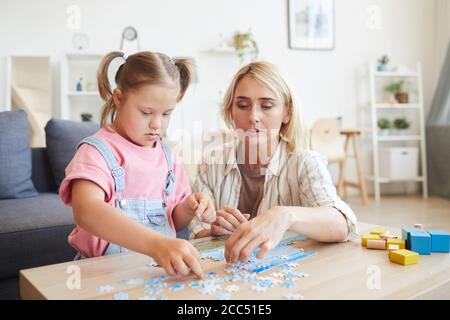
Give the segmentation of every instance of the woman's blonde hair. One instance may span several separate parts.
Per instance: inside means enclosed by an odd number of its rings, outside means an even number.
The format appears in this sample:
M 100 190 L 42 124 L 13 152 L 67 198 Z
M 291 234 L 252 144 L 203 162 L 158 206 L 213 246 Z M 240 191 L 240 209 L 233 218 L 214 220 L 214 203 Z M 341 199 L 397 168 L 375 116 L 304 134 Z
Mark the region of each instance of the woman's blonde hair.
M 232 116 L 232 109 L 235 92 L 236 87 L 240 80 L 247 76 L 251 77 L 260 82 L 272 91 L 278 97 L 282 100 L 287 109 L 290 119 L 288 123 L 281 125 L 280 132 L 280 136 L 287 144 L 289 152 L 295 152 L 309 149 L 309 131 L 305 124 L 298 105 L 295 100 L 293 89 L 285 80 L 281 75 L 278 69 L 272 64 L 261 60 L 256 62 L 252 62 L 241 68 L 235 75 L 225 95 L 222 110 L 222 115 L 227 125 L 231 128 L 235 128 Z
M 124 63 L 120 66 L 115 76 L 115 85 L 125 94 L 130 91 L 139 89 L 142 85 L 169 85 L 178 84 L 180 88 L 180 92 L 177 98 L 177 103 L 181 100 L 190 84 L 192 77 L 192 62 L 188 59 L 171 59 L 167 55 L 157 52 L 144 51 L 126 57 L 124 53 L 116 51 L 105 55 L 101 61 L 97 76 L 98 85 L 100 96 L 105 102 L 102 109 L 101 116 L 101 126 L 104 127 L 113 122 L 116 114 L 116 106 L 114 102 L 112 89 L 108 77 L 108 71 L 110 64 L 114 59 L 118 58 L 125 59 Z

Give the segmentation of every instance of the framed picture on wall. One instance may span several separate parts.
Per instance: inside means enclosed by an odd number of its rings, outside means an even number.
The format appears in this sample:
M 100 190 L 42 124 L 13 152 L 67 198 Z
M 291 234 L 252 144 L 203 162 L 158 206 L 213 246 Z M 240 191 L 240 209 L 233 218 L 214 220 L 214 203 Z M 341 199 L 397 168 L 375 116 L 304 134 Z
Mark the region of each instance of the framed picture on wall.
M 289 48 L 293 49 L 314 50 L 334 50 L 335 34 L 334 0 L 288 0 L 288 18 L 289 40 Z

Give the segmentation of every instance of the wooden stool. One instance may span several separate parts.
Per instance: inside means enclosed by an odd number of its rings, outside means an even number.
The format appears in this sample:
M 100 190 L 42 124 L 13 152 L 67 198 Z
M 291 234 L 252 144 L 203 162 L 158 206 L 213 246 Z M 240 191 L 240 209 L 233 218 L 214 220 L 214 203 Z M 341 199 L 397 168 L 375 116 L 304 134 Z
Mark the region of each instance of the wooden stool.
M 347 129 L 345 130 L 341 130 L 340 133 L 345 136 L 345 143 L 344 147 L 345 155 L 345 159 L 339 163 L 340 169 L 338 184 L 337 188 L 339 194 L 343 189 L 345 199 L 347 196 L 347 187 L 352 187 L 360 190 L 363 204 L 368 204 L 368 199 L 366 187 L 365 178 L 362 166 L 359 151 L 357 144 L 356 137 L 361 134 L 361 130 L 355 130 Z M 354 182 L 345 180 L 345 167 L 346 161 L 348 157 L 348 145 L 351 139 L 353 146 L 353 150 L 355 157 L 356 165 L 358 177 L 358 182 Z

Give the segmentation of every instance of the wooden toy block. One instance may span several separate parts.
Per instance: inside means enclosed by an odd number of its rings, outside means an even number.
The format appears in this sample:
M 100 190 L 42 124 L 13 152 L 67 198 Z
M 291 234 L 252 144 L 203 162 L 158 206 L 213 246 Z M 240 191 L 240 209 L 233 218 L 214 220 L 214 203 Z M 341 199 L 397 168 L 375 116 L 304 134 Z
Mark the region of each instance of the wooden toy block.
M 367 241 L 368 239 L 373 240 L 380 240 L 380 237 L 378 235 L 372 234 L 368 234 L 370 235 L 363 235 L 361 238 L 361 243 L 363 247 L 366 247 L 367 243 Z
M 404 265 L 409 265 L 414 264 L 419 262 L 419 254 L 415 252 L 413 252 L 409 250 L 403 249 L 399 249 L 401 250 L 394 251 L 390 251 L 389 253 L 389 257 L 390 261 Z
M 367 239 L 366 246 L 368 249 L 372 249 L 385 250 L 386 248 L 386 240 L 377 240 Z
M 398 239 L 398 236 L 390 234 L 380 234 L 380 236 L 379 234 L 380 238 L 385 240 L 392 239 Z
M 427 233 L 419 230 L 412 232 L 410 232 L 409 238 L 410 236 L 409 250 L 416 252 L 423 255 L 427 255 L 431 254 L 431 238 L 430 234 Z
M 388 234 L 389 232 L 389 230 L 379 227 L 375 227 L 377 228 L 373 228 L 370 232 L 370 234 L 374 234 L 378 235 L 383 234 Z
M 387 246 L 387 250 L 390 251 L 395 251 L 400 249 L 398 244 L 390 244 Z
M 398 246 L 397 250 L 400 249 L 405 249 L 405 240 L 401 239 L 388 239 L 387 241 L 386 248 L 389 250 L 394 250 L 395 247 L 392 247 L 392 249 L 388 249 L 393 245 Z
M 409 236 L 410 232 L 414 232 L 418 230 L 414 228 L 402 228 L 402 239 L 406 241 L 405 246 L 406 249 L 410 249 L 410 241 Z
M 449 233 L 444 231 L 431 230 L 427 232 L 430 234 L 431 238 L 431 251 L 434 252 L 442 252 L 449 253 L 450 251 L 450 235 Z
M 420 229 L 419 230 L 423 231 L 423 224 L 414 224 L 414 226 L 412 226 L 416 229 Z

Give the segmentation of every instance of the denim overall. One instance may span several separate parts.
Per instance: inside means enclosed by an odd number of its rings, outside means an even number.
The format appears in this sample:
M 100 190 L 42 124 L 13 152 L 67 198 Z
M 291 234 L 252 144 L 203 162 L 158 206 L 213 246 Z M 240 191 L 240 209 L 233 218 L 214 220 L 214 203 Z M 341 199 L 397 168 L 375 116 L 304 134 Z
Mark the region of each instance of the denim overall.
M 172 169 L 172 159 L 169 147 L 161 141 L 162 148 L 167 162 L 168 172 L 164 188 L 160 199 L 135 199 L 122 197 L 125 189 L 125 171 L 119 164 L 113 153 L 104 142 L 94 136 L 90 136 L 81 141 L 79 145 L 86 143 L 91 145 L 98 150 L 105 160 L 110 170 L 114 180 L 116 197 L 115 204 L 115 208 L 121 211 L 129 218 L 164 235 L 175 238 L 176 234 L 171 228 L 167 218 L 166 210 L 168 198 L 174 189 L 175 175 Z M 128 249 L 110 242 L 109 246 L 104 254 L 105 255 L 127 252 Z

